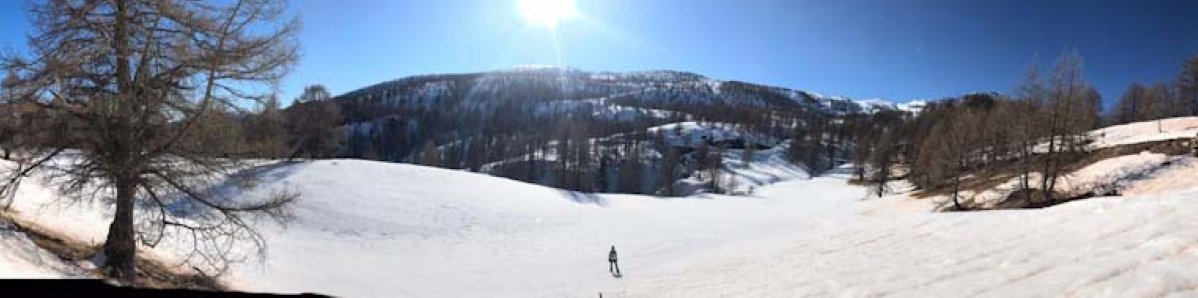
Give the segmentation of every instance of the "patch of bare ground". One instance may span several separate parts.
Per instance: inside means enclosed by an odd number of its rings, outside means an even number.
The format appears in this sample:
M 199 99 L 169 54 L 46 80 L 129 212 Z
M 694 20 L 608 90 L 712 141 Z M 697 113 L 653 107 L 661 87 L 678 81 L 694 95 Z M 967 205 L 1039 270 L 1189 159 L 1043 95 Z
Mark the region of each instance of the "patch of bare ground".
M 29 221 L 23 220 L 12 210 L 0 211 L 0 221 L 14 226 L 38 246 L 70 264 L 82 264 L 88 262 L 98 252 L 102 250 L 102 246 L 80 241 L 45 228 Z M 188 272 L 168 265 L 163 261 L 147 258 L 145 254 L 139 254 L 136 266 L 138 276 L 134 285 L 136 287 L 156 289 L 185 289 L 215 291 L 224 291 L 228 288 L 221 284 L 216 278 Z M 103 269 L 95 268 L 89 269 L 79 268 L 92 277 L 112 280 L 104 274 Z
M 1193 154 L 1193 139 L 1173 139 L 1124 145 L 1102 148 L 1084 153 L 1065 157 L 1066 162 L 1062 172 L 1073 172 L 1106 159 L 1145 152 L 1165 154 L 1171 156 Z M 976 193 L 995 188 L 1018 177 L 1023 164 L 1022 160 L 1013 159 L 989 163 L 970 172 L 971 177 L 961 181 L 960 191 Z M 1040 208 L 1048 207 L 1071 201 L 1100 196 L 1119 195 L 1116 193 L 1103 193 L 1083 192 L 1077 195 L 1069 196 L 1054 195 L 1052 201 L 1044 200 L 1044 194 L 1038 190 L 1027 193 L 1016 192 L 1011 194 L 1003 201 L 988 209 L 1007 209 Z M 950 184 L 938 187 L 918 190 L 911 196 L 920 199 L 950 195 L 951 189 Z M 1045 155 L 1033 155 L 1029 164 L 1033 173 L 1043 165 Z M 968 209 L 975 209 L 977 206 L 964 206 Z M 963 204 L 973 203 L 964 200 Z

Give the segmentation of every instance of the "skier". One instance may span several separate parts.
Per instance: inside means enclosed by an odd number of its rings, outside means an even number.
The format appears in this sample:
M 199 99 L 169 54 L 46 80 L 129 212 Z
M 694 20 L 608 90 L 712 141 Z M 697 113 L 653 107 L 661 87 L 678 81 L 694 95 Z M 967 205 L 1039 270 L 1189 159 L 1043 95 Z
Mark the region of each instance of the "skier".
M 621 275 L 618 265 L 617 253 L 615 248 L 613 244 L 609 253 L 609 271 L 616 277 L 620 277 Z

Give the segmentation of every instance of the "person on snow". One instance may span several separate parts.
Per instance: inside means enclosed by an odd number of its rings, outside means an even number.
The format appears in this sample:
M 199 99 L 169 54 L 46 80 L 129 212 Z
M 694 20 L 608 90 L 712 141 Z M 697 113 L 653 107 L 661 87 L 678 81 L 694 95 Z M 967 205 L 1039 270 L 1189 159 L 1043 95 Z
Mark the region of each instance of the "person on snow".
M 609 270 L 612 274 L 617 276 L 621 275 L 618 265 L 618 261 L 616 249 L 613 244 L 609 253 Z

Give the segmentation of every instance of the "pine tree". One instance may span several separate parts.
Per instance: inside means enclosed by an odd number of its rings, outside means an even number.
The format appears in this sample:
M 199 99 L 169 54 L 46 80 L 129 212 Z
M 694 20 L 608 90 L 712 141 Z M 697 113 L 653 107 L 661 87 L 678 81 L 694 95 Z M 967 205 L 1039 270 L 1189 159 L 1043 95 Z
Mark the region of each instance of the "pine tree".
M 723 180 L 722 182 L 721 172 L 723 169 L 723 158 L 727 151 L 727 145 L 722 144 L 717 147 L 717 151 L 712 154 L 713 156 L 709 158 L 709 164 L 708 168 L 710 179 L 710 187 L 714 193 L 721 193 L 725 192 L 727 188 L 723 186 Z
M 741 159 L 741 163 L 743 167 L 747 168 L 751 167 L 752 160 L 756 150 L 756 144 L 752 141 L 745 139 L 745 147 L 742 151 Z
M 1146 88 L 1142 85 L 1138 83 L 1132 83 L 1116 103 L 1112 114 L 1113 122 L 1117 124 L 1121 124 L 1142 121 L 1146 116 L 1144 107 L 1145 103 L 1145 96 L 1147 92 Z
M 1181 109 L 1183 113 L 1178 115 L 1187 115 L 1198 116 L 1198 55 L 1196 55 L 1184 62 L 1181 70 L 1176 80 L 1177 94 L 1178 98 L 1181 103 Z
M 441 156 L 440 151 L 432 140 L 428 140 L 421 151 L 421 164 L 426 166 L 437 167 L 441 166 Z
M 873 185 L 873 192 L 879 198 L 885 195 L 887 191 L 887 184 L 890 177 L 890 171 L 895 153 L 894 138 L 894 131 L 888 128 L 883 128 L 881 135 L 878 139 L 871 153 L 869 162 L 874 169 L 871 181 Z
M 662 171 L 660 177 L 661 179 L 661 183 L 664 187 L 663 196 L 673 196 L 677 195 L 674 187 L 674 183 L 677 176 L 677 168 L 679 156 L 678 150 L 670 145 L 666 150 L 661 162 L 661 167 Z

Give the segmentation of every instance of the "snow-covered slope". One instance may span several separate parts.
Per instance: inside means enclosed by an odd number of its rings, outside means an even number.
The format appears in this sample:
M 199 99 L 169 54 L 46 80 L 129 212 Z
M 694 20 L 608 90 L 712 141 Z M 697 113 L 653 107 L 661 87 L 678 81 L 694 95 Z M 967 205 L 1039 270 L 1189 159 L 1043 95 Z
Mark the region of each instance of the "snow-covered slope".
M 757 189 L 776 183 L 793 180 L 811 179 L 810 170 L 804 167 L 793 163 L 786 159 L 786 152 L 789 146 L 788 142 L 766 150 L 752 152 L 747 164 L 744 159 L 745 149 L 728 149 L 721 158 L 722 164 L 718 179 L 722 193 L 734 195 L 750 195 L 756 193 Z M 708 187 L 711 179 L 709 171 L 696 170 L 694 175 L 685 179 L 679 180 L 678 184 L 683 186 L 678 188 L 685 194 L 693 194 L 699 191 L 711 191 Z
M 1133 195 L 1150 194 L 1166 194 L 1198 187 L 1198 158 L 1187 156 L 1173 156 L 1145 151 L 1113 157 L 1098 161 L 1061 176 L 1054 189 L 1063 197 L 1077 197 L 1088 193 Z M 1094 142 L 1089 145 L 1091 150 L 1169 140 L 1190 139 L 1198 141 L 1198 117 L 1180 117 L 1151 121 L 1112 126 L 1088 132 Z M 948 196 L 943 195 L 926 198 L 916 198 L 910 193 L 900 193 L 866 203 L 870 212 L 884 213 L 912 211 L 921 212 L 947 207 L 951 202 Z M 964 204 L 980 208 L 994 208 L 1015 191 L 1019 189 L 1019 179 L 1014 177 L 990 189 L 978 192 L 966 190 L 959 194 Z M 1032 173 L 1031 186 L 1036 188 L 1040 181 L 1037 173 Z M 1038 152 L 1046 152 L 1049 145 L 1045 143 L 1036 148 Z
M 29 239 L 26 234 L 10 223 L 0 221 L 0 279 L 5 278 L 64 278 L 84 275 L 76 266 L 64 262 L 56 256 L 40 248 Z
M 621 252 L 626 278 L 664 274 L 670 266 L 712 249 L 777 233 L 795 231 L 809 214 L 848 209 L 845 192 L 829 191 L 826 196 L 782 197 L 766 200 L 713 196 L 697 199 L 662 200 L 644 196 L 583 194 L 568 192 L 487 176 L 413 166 L 343 160 L 318 162 L 300 166 L 280 182 L 298 186 L 306 196 L 295 211 L 299 219 L 289 229 L 270 231 L 271 255 L 263 271 L 245 270 L 235 274 L 239 285 L 254 289 L 277 291 L 313 291 L 352 296 L 588 296 L 617 282 L 606 272 L 605 255 L 612 244 Z M 841 188 L 839 181 L 822 180 L 807 187 Z M 760 220 L 740 221 L 745 214 L 755 214 Z
M 289 292 L 307 291 L 354 297 L 424 296 L 429 297 L 493 296 L 504 297 L 552 296 L 588 296 L 620 284 L 606 272 L 606 252 L 614 244 L 620 252 L 625 279 L 669 275 L 673 268 L 695 262 L 715 249 L 798 232 L 816 214 L 848 214 L 858 192 L 837 179 L 799 180 L 758 188 L 758 198 L 711 195 L 672 199 L 630 195 L 604 195 L 569 192 L 485 175 L 402 164 L 348 160 L 326 160 L 280 167 L 263 174 L 271 178 L 245 196 L 262 196 L 277 188 L 295 188 L 304 195 L 292 209 L 296 219 L 283 229 L 268 222 L 260 223 L 269 246 L 265 263 L 242 263 L 225 279 L 232 287 L 256 291 Z M 102 204 L 59 205 L 42 185 L 27 183 L 14 206 L 26 217 L 66 231 L 74 237 L 96 243 L 103 240 L 106 211 Z M 157 257 L 170 259 L 172 251 L 158 248 Z M 754 220 L 743 220 L 750 213 Z
M 698 74 L 680 71 L 662 70 L 627 72 L 590 72 L 564 66 L 544 65 L 527 65 L 487 72 L 412 76 L 384 82 L 349 92 L 337 97 L 344 100 L 360 100 L 376 104 L 380 107 L 411 107 L 416 106 L 433 107 L 441 103 L 451 102 L 455 105 L 474 105 L 489 101 L 505 102 L 515 99 L 562 100 L 583 98 L 630 97 L 642 101 L 660 103 L 687 103 L 701 105 L 720 103 L 743 106 L 812 108 L 822 112 L 834 114 L 857 113 L 869 113 L 881 110 L 901 110 L 900 106 L 883 99 L 854 100 L 846 97 L 828 96 L 813 92 L 741 82 L 711 79 Z M 517 97 L 512 93 L 526 94 Z
M 1164 119 L 1157 121 L 1148 121 L 1112 126 L 1090 132 L 1090 136 L 1095 140 L 1094 147 L 1101 148 L 1156 141 L 1186 138 L 1198 138 L 1198 117 L 1178 117 Z
M 1070 203 L 1047 209 L 959 213 L 924 213 L 856 218 L 850 222 L 832 220 L 791 236 L 784 244 L 736 251 L 682 268 L 675 274 L 652 278 L 631 280 L 612 291 L 623 295 L 607 295 L 603 297 L 788 297 L 801 296 L 874 297 L 880 296 L 917 297 L 1190 297 L 1198 294 L 1198 207 L 1198 191 L 1155 197 L 1103 198 Z
M 1135 196 L 1083 200 L 1044 209 L 961 213 L 872 213 L 876 200 L 860 202 L 866 191 L 838 177 L 786 180 L 758 187 L 747 197 L 705 195 L 668 199 L 634 195 L 589 194 L 565 191 L 490 176 L 410 165 L 352 160 L 325 160 L 280 166 L 263 173 L 267 180 L 243 194 L 250 199 L 280 188 L 293 188 L 304 194 L 293 207 L 294 221 L 284 228 L 265 221 L 258 224 L 269 245 L 265 262 L 237 264 L 225 281 L 235 288 L 256 291 L 321 293 L 353 297 L 596 297 L 677 297 L 908 296 L 912 297 L 1009 296 L 1149 297 L 1194 295 L 1198 281 L 1198 190 L 1184 190 L 1194 161 L 1179 160 L 1175 169 L 1137 178 L 1130 183 L 1152 189 Z M 14 206 L 24 218 L 93 242 L 103 239 L 104 208 L 102 204 L 58 205 L 44 184 L 29 183 L 23 186 Z M 1158 160 L 1156 155 L 1148 154 L 1096 164 L 1095 173 Z M 615 279 L 607 272 L 606 255 L 613 244 L 619 252 L 623 278 Z M 0 233 L 0 244 L 9 243 L 15 238 Z M 168 259 L 172 251 L 159 249 L 155 253 Z
M 682 147 L 697 148 L 702 142 L 719 143 L 732 141 L 754 143 L 760 146 L 774 146 L 778 143 L 777 139 L 742 129 L 734 128 L 731 124 L 719 123 L 702 123 L 689 121 L 687 122 L 673 123 L 649 128 L 647 131 L 652 134 L 661 134 L 667 143 L 674 147 Z
M 914 100 L 904 103 L 896 103 L 889 100 L 876 98 L 866 99 L 853 99 L 837 96 L 830 96 L 808 91 L 798 91 L 817 101 L 827 111 L 839 115 L 855 113 L 863 113 L 867 114 L 885 111 L 898 111 L 910 113 L 919 113 L 926 105 L 928 101 L 920 100 Z

